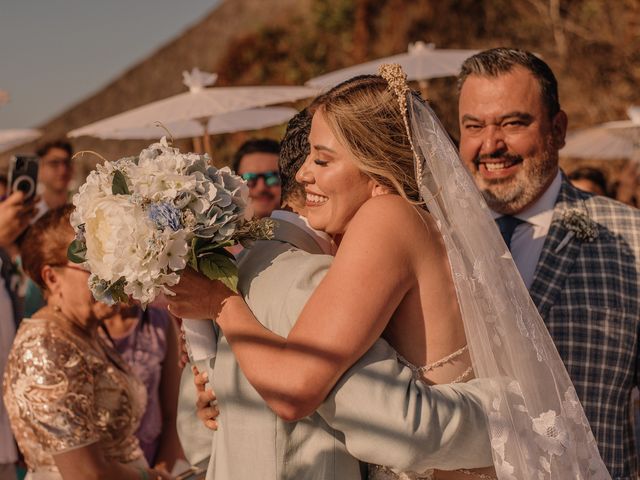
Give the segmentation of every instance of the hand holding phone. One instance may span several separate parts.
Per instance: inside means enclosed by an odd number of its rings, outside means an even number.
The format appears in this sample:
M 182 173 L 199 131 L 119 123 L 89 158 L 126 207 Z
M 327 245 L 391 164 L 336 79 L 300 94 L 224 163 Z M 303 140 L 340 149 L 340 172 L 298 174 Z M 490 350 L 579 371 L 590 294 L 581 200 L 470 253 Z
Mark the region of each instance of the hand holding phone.
M 28 226 L 31 219 L 36 214 L 36 209 L 33 203 L 25 204 L 23 191 L 16 191 L 0 203 L 0 247 L 6 247 L 14 243 L 16 240 L 24 231 Z

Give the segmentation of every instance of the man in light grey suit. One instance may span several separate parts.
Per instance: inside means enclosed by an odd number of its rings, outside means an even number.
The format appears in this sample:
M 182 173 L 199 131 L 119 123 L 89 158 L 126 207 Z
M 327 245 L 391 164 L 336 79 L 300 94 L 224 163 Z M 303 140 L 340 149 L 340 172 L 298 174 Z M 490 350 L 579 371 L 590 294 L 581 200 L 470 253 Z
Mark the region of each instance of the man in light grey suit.
M 447 469 L 480 467 L 492 464 L 484 411 L 481 406 L 484 385 L 480 380 L 465 384 L 427 387 L 414 379 L 412 371 L 398 362 L 395 352 L 384 340 L 379 340 L 365 356 L 349 370 L 315 414 L 295 422 L 285 422 L 273 413 L 243 375 L 225 338 L 220 335 L 217 356 L 209 375 L 216 393 L 219 409 L 218 430 L 213 433 L 207 479 L 366 479 L 366 466 L 359 461 L 388 465 L 400 470 L 422 471 L 431 468 Z M 256 317 L 268 328 L 281 335 L 287 335 L 307 300 L 330 266 L 331 241 L 327 236 L 311 229 L 303 218 L 290 211 L 280 210 L 271 215 L 277 225 L 273 240 L 257 242 L 240 260 L 240 289 Z M 306 136 L 309 120 L 302 114 L 290 123 L 281 154 L 283 202 L 299 211 L 303 210 L 304 198 L 293 177 L 307 153 L 293 154 L 289 151 L 308 151 Z M 186 440 L 183 445 L 188 456 L 190 446 Z M 184 437 L 179 419 L 179 434 Z

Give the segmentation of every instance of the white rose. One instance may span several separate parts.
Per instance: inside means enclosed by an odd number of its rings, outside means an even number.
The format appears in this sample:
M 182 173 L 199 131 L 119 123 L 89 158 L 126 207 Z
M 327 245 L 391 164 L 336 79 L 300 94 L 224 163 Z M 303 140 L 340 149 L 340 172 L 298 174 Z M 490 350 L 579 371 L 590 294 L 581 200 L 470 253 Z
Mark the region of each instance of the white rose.
M 155 224 L 150 220 L 140 206 L 132 203 L 124 196 L 117 195 L 96 200 L 92 209 L 85 217 L 85 236 L 87 248 L 86 257 L 92 272 L 102 279 L 109 281 L 116 281 L 125 273 L 135 272 L 141 265 L 144 260 L 148 239 L 152 238 L 156 231 Z

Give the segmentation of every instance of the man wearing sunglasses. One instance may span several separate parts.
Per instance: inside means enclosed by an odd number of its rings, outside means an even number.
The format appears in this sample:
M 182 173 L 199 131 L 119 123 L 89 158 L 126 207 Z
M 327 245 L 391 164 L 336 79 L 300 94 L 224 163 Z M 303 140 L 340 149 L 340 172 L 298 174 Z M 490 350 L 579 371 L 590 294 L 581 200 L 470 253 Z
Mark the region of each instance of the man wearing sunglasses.
M 234 155 L 232 169 L 246 181 L 249 187 L 255 218 L 261 218 L 270 216 L 271 212 L 280 207 L 281 197 L 281 182 L 278 170 L 278 159 L 280 148 L 279 142 L 269 139 L 252 139 L 245 142 Z

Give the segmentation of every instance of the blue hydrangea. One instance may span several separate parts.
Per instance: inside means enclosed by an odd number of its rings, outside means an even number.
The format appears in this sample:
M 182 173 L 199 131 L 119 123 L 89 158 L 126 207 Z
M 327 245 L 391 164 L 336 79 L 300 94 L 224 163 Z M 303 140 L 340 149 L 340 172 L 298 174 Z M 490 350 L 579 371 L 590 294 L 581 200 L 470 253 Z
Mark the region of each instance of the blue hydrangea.
M 92 292 L 95 299 L 100 302 L 104 303 L 108 305 L 115 305 L 115 300 L 109 291 L 110 286 L 109 282 L 103 280 L 92 274 L 89 279 L 89 287 Z
M 169 228 L 174 231 L 178 231 L 183 227 L 181 219 L 181 214 L 180 210 L 170 203 L 165 202 L 151 204 L 149 207 L 148 214 L 150 219 L 155 222 L 158 227 L 162 229 Z

